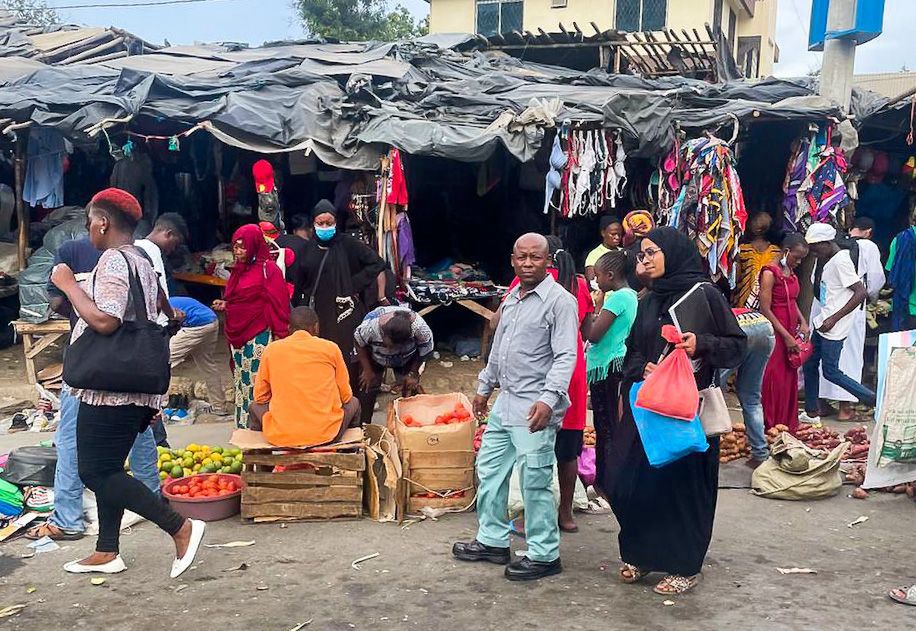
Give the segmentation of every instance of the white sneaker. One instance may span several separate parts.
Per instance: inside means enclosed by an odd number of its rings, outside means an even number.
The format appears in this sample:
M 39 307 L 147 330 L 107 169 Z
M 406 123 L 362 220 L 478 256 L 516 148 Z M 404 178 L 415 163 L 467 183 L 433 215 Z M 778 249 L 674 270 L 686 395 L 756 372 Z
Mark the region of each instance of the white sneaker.
M 188 547 L 184 556 L 180 559 L 174 559 L 172 567 L 170 577 L 174 579 L 179 576 L 191 566 L 198 551 L 204 535 L 206 525 L 204 521 L 190 519 L 192 531 Z
M 821 418 L 818 416 L 809 416 L 807 412 L 802 412 L 799 416 L 799 422 L 809 424 L 816 426 L 821 426 Z
M 98 565 L 85 565 L 75 561 L 66 564 L 62 567 L 66 572 L 75 574 L 90 573 L 115 574 L 125 571 L 127 568 L 119 554 L 115 559 L 104 564 Z

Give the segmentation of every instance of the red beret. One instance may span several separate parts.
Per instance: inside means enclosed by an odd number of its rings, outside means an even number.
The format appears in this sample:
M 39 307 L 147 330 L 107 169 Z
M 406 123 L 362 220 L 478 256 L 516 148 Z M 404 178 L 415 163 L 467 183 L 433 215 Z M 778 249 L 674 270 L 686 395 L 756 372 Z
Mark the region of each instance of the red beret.
M 97 193 L 90 201 L 90 206 L 100 203 L 108 207 L 113 208 L 138 221 L 142 218 L 143 214 L 141 206 L 135 197 L 128 192 L 117 188 L 107 188 Z

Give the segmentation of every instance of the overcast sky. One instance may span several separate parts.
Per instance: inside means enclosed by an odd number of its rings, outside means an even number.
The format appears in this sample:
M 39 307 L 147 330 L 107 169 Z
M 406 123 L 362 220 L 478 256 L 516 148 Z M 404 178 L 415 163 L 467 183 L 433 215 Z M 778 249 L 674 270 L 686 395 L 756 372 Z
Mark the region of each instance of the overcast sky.
M 60 13 L 66 20 L 84 24 L 105 26 L 114 25 L 137 34 L 155 43 L 161 43 L 166 37 L 172 44 L 214 41 L 240 41 L 256 45 L 266 41 L 302 37 L 303 32 L 291 0 L 209 0 L 197 4 L 111 9 L 61 9 Z M 857 50 L 856 72 L 861 73 L 899 71 L 903 66 L 916 71 L 916 25 L 916 0 L 887 0 L 883 35 Z M 820 54 L 806 52 L 811 0 L 779 0 L 777 42 L 781 50 L 781 62 L 777 65 L 776 74 L 782 76 L 803 75 L 820 67 Z M 427 16 L 429 5 L 425 0 L 399 0 L 418 17 Z M 50 6 L 114 2 L 116 0 L 47 0 Z M 117 0 L 142 3 L 150 0 Z

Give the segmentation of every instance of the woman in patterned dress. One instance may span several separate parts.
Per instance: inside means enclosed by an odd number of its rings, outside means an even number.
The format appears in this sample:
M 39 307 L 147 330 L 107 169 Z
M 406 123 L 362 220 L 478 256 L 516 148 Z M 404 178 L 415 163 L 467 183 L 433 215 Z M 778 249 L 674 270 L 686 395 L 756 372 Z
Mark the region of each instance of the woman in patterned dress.
M 271 257 L 267 243 L 259 227 L 253 223 L 241 227 L 234 233 L 232 241 L 235 260 L 223 299 L 214 302 L 213 309 L 225 312 L 225 333 L 230 345 L 234 371 L 235 393 L 235 419 L 238 427 L 245 428 L 248 422 L 248 407 L 253 398 L 254 385 L 263 349 L 274 338 L 281 338 L 287 335 L 290 310 L 289 295 L 283 274 Z
M 781 251 L 779 247 L 770 242 L 768 236 L 771 230 L 772 218 L 767 212 L 758 212 L 751 217 L 747 225 L 747 240 L 739 246 L 738 261 L 737 282 L 733 295 L 733 306 L 737 308 L 757 308 L 760 284 L 759 279 L 761 272 L 766 266 L 776 263 L 781 255 Z

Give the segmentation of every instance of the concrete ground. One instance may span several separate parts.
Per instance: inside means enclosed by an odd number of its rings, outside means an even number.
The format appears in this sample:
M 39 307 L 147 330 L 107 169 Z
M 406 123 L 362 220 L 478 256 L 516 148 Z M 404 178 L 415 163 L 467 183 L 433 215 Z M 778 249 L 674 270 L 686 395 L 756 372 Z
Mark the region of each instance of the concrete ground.
M 612 515 L 579 515 L 580 534 L 563 536 L 561 550 L 565 573 L 535 584 L 508 584 L 500 567 L 487 564 L 471 565 L 454 562 L 449 551 L 453 542 L 475 536 L 475 514 L 454 515 L 405 527 L 368 521 L 319 523 L 242 525 L 236 518 L 209 524 L 205 543 L 255 540 L 253 547 L 203 549 L 196 567 L 175 581 L 167 578 L 173 553 L 170 540 L 149 523 L 139 524 L 122 536 L 122 552 L 129 569 L 94 587 L 87 576 L 66 575 L 60 566 L 93 550 L 93 540 L 85 539 L 33 557 L 21 538 L 0 545 L 0 606 L 27 605 L 18 615 L 0 619 L 0 629 L 114 629 L 125 631 L 212 629 L 287 631 L 307 622 L 303 629 L 583 629 L 766 629 L 907 629 L 916 626 L 916 609 L 894 604 L 884 596 L 888 588 L 916 581 L 916 550 L 912 545 L 916 504 L 902 496 L 876 494 L 864 502 L 848 498 L 849 486 L 838 497 L 818 502 L 796 503 L 755 498 L 745 489 L 720 489 L 715 533 L 700 587 L 688 595 L 667 600 L 650 592 L 652 583 L 630 586 L 617 583 L 617 523 Z M 480 367 L 476 362 L 455 362 L 449 367 L 435 361 L 425 381 L 430 391 L 460 390 Z M 233 427 L 225 422 L 169 428 L 172 445 L 226 443 Z M 28 433 L 0 436 L 0 454 L 22 444 L 35 444 L 50 434 Z M 749 480 L 749 471 L 739 462 L 722 467 L 725 486 L 740 486 Z M 14 367 L 0 377 L 0 396 L 28 390 Z M 813 568 L 818 574 L 781 575 L 775 568 Z M 351 561 L 375 552 L 380 554 L 353 570 Z M 846 525 L 863 515 L 869 520 L 851 528 Z M 17 361 L 0 352 L 0 366 Z M 514 549 L 524 549 L 524 540 L 514 540 Z

